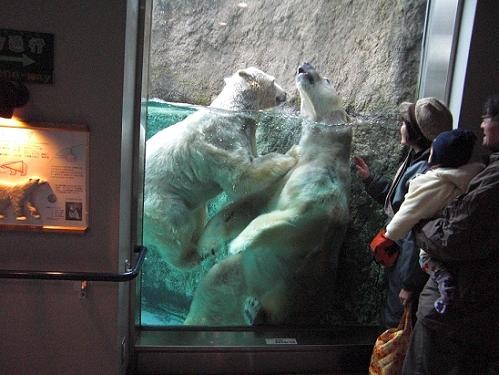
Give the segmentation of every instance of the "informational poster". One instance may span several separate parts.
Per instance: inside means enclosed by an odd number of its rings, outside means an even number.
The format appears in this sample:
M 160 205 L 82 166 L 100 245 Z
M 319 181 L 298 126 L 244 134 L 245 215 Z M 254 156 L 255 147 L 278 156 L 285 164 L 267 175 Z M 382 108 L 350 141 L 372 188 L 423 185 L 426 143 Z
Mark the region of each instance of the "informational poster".
M 88 225 L 88 169 L 89 135 L 87 128 L 79 125 L 29 124 L 18 122 L 6 123 L 0 122 L 0 230 L 10 229 L 52 231 L 84 232 Z

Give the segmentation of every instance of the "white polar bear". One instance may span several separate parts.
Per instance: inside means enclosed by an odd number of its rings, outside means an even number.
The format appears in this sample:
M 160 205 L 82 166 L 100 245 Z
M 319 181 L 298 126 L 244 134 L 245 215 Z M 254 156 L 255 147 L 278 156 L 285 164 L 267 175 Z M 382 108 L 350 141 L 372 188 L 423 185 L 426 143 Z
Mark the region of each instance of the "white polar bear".
M 0 183 L 0 219 L 5 219 L 5 210 L 10 206 L 12 206 L 17 221 L 24 221 L 28 219 L 26 210 L 30 213 L 33 218 L 39 219 L 41 216 L 37 208 L 33 202 L 33 193 L 43 185 L 47 184 L 47 181 L 37 178 L 29 178 L 28 181 L 14 185 L 10 184 Z
M 255 132 L 258 110 L 276 106 L 285 100 L 286 94 L 271 76 L 255 68 L 246 68 L 225 79 L 225 87 L 209 108 L 200 110 L 182 121 L 159 132 L 147 141 L 144 194 L 144 243 L 156 245 L 162 257 L 171 264 L 180 268 L 191 267 L 199 263 L 200 259 L 196 251 L 199 235 L 205 223 L 205 206 L 207 201 L 223 191 L 235 199 L 265 188 L 285 174 L 297 161 L 291 156 L 274 153 L 256 157 Z
M 196 290 L 185 324 L 190 325 L 235 325 L 265 323 L 275 324 L 293 321 L 296 314 L 312 301 L 306 301 L 317 288 L 317 282 L 326 275 L 329 264 L 335 272 L 337 257 L 349 221 L 350 153 L 352 135 L 350 126 L 311 122 L 317 119 L 332 121 L 344 121 L 345 115 L 340 99 L 328 81 L 322 78 L 310 64 L 304 64 L 298 70 L 296 81 L 302 100 L 301 112 L 309 121 L 303 121 L 301 141 L 287 153 L 298 155 L 298 162 L 275 186 L 229 205 L 210 220 L 200 239 L 199 250 L 202 256 L 217 256 L 220 252 L 230 254 L 209 271 Z

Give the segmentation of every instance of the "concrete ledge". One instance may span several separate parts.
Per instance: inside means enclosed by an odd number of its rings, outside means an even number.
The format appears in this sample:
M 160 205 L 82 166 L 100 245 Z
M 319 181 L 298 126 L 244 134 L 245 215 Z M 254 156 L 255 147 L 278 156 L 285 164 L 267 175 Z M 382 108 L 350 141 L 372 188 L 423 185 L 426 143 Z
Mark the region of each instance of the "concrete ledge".
M 257 373 L 261 374 L 270 373 L 297 373 L 359 374 L 366 373 L 373 344 L 380 331 L 380 327 L 369 327 L 355 326 L 330 329 L 305 329 L 271 328 L 220 330 L 196 330 L 187 328 L 180 330 L 145 330 L 140 332 L 135 349 L 135 374 L 184 374 Z

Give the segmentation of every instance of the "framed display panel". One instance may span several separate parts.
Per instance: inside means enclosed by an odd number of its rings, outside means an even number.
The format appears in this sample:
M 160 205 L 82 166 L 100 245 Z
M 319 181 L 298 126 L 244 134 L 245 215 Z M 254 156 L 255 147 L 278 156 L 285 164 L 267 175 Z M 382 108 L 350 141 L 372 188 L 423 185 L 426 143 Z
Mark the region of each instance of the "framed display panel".
M 84 232 L 88 226 L 88 172 L 89 136 L 88 127 L 81 125 L 67 125 L 47 123 L 28 123 L 16 120 L 0 120 L 0 230 L 28 230 L 74 232 Z

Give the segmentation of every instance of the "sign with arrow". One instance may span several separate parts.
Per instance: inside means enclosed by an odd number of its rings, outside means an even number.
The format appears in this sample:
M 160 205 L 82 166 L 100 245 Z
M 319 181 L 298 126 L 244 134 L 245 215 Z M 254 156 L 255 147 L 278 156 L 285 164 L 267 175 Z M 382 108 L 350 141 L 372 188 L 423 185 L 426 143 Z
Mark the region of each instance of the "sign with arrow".
M 51 84 L 53 81 L 54 59 L 54 34 L 43 33 L 5 29 L 0 29 L 0 79 L 19 81 Z

